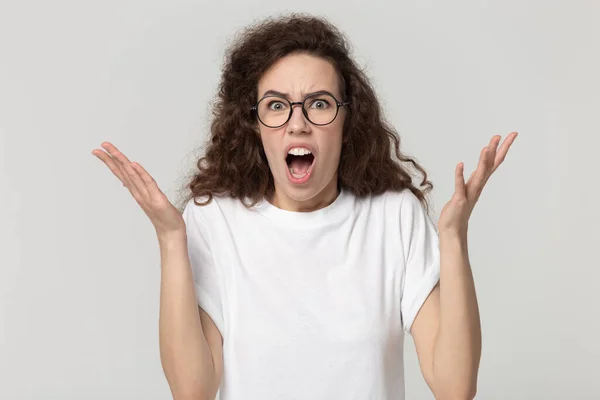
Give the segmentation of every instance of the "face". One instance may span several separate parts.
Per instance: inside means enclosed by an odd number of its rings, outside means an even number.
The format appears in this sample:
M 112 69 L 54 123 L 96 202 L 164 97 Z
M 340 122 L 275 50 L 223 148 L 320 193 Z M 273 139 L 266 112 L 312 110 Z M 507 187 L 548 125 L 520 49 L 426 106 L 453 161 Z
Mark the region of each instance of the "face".
M 295 211 L 310 211 L 327 206 L 338 196 L 337 177 L 342 141 L 343 126 L 347 111 L 345 106 L 340 107 L 336 119 L 329 124 L 321 126 L 311 123 L 303 114 L 301 105 L 294 105 L 291 119 L 281 127 L 270 128 L 257 121 L 262 144 L 274 179 L 275 192 L 271 202 L 279 208 Z M 334 67 L 324 59 L 304 54 L 294 54 L 282 58 L 263 75 L 258 84 L 258 99 L 268 96 L 261 104 L 261 108 L 271 115 L 278 113 L 286 116 L 289 112 L 289 103 L 278 101 L 282 96 L 273 97 L 273 92 L 278 92 L 292 102 L 300 102 L 309 97 L 306 107 L 313 122 L 319 123 L 318 118 L 328 113 L 327 108 L 337 109 L 336 103 L 329 104 L 327 96 L 311 96 L 311 93 L 325 91 L 331 93 L 338 101 L 343 102 L 339 85 L 339 77 Z

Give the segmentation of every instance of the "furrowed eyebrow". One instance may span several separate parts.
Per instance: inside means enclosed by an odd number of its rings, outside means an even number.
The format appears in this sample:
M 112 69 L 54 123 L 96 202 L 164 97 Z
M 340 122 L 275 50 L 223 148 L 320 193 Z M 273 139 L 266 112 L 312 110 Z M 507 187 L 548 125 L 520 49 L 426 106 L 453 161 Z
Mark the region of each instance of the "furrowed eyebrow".
M 267 90 L 263 95 L 262 97 L 273 96 L 283 97 L 287 99 L 291 98 L 290 97 L 288 93 L 285 93 L 274 90 Z M 332 94 L 332 93 L 326 90 L 321 90 L 313 92 L 311 92 L 303 95 L 304 100 L 305 98 L 313 95 L 322 94 Z

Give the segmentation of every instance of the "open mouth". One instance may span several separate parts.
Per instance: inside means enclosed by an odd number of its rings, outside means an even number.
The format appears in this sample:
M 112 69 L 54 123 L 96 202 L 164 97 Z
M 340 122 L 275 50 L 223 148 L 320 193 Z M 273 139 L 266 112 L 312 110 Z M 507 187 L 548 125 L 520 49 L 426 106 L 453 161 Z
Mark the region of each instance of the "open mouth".
M 288 154 L 286 158 L 286 162 L 291 175 L 295 179 L 300 179 L 305 178 L 308 174 L 311 167 L 315 159 L 313 155 L 309 153 L 304 155 L 298 155 Z

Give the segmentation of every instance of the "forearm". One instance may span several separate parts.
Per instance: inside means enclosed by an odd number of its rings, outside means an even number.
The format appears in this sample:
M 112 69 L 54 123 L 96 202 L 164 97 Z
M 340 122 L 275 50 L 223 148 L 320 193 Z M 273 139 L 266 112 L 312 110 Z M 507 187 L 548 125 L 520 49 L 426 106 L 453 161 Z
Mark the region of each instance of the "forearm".
M 433 373 L 436 386 L 440 394 L 451 394 L 448 398 L 472 399 L 475 394 L 477 383 L 477 377 L 481 353 L 481 332 L 479 312 L 473 278 L 468 256 L 467 235 L 440 232 L 440 253 L 441 261 L 440 284 L 440 325 L 434 348 L 433 363 Z
M 161 284 L 160 295 L 159 340 L 161 361 L 165 375 L 175 399 L 184 399 L 193 398 L 198 399 L 209 398 L 216 380 L 212 356 L 207 340 L 203 332 L 195 292 L 187 247 L 186 234 L 182 234 L 165 237 L 159 236 L 159 242 L 161 258 Z

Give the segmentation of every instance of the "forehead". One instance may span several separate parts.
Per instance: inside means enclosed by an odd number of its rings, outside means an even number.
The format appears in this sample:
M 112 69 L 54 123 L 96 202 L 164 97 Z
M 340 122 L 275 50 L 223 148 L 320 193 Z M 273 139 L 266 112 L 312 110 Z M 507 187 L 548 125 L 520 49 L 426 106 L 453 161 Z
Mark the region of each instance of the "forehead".
M 325 90 L 329 91 L 335 95 L 339 96 L 339 80 L 337 72 L 331 63 L 322 58 L 304 54 L 293 54 L 282 58 L 275 63 L 270 69 L 265 72 L 259 81 L 258 86 L 258 98 L 262 97 L 267 90 L 274 90 L 285 93 L 289 93 L 290 97 L 299 98 L 308 93 L 321 90 Z

